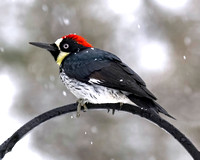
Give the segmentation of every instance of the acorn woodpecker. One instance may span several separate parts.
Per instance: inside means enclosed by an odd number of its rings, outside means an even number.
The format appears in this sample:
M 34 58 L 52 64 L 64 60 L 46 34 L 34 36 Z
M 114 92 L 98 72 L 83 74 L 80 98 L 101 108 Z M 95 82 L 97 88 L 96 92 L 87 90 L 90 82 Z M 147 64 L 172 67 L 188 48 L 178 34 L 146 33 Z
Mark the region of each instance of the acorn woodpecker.
M 86 110 L 86 103 L 92 103 L 96 104 L 105 103 L 118 103 L 122 104 L 125 103 L 137 105 L 139 107 L 146 110 L 150 109 L 158 114 L 160 112 L 172 118 L 172 116 L 168 114 L 166 110 L 159 105 L 159 104 L 155 102 L 156 98 L 146 87 L 145 83 L 140 77 L 137 73 L 136 73 L 124 63 L 115 55 L 111 53 L 97 48 L 93 48 L 91 44 L 87 42 L 84 38 L 78 35 L 74 34 L 70 34 L 58 39 L 54 43 L 50 44 L 35 42 L 29 42 L 33 45 L 42 48 L 47 49 L 52 55 L 60 68 L 60 77 L 62 81 L 65 85 L 78 99 L 77 116 L 79 116 L 82 105 Z

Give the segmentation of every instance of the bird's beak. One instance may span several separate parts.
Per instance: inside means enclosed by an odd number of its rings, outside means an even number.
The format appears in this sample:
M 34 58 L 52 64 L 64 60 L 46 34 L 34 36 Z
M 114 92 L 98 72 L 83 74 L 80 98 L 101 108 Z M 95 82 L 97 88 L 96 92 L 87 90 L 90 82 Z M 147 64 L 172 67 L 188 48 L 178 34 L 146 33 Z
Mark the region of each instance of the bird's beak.
M 55 44 L 51 44 L 36 42 L 29 42 L 29 44 L 42 48 L 47 49 L 49 51 L 57 51 L 58 49 Z

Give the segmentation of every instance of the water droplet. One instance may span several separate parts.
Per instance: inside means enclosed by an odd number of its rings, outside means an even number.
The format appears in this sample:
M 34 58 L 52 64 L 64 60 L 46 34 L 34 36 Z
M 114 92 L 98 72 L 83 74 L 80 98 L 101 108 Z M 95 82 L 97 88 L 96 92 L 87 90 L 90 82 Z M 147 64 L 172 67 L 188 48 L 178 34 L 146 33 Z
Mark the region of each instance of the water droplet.
M 183 56 L 183 59 L 186 60 L 186 56 Z
M 66 91 L 63 91 L 63 95 L 66 96 L 67 96 L 67 95 Z
M 42 4 L 42 10 L 45 12 L 49 11 L 48 10 L 48 6 L 44 4 L 43 6 Z

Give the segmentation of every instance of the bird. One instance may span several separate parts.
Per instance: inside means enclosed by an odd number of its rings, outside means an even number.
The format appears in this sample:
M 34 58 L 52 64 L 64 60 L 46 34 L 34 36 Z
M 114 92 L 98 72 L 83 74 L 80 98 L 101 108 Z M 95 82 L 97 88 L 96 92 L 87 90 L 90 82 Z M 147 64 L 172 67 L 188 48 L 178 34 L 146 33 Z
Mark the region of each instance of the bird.
M 108 103 L 132 104 L 144 110 L 150 110 L 157 114 L 161 113 L 171 118 L 176 119 L 167 112 L 167 111 L 156 102 L 157 99 L 154 94 L 150 92 L 147 88 L 146 84 L 142 78 L 119 58 L 115 54 L 93 47 L 86 39 L 79 35 L 75 34 L 69 34 L 57 39 L 54 43 L 28 42 L 32 45 L 48 50 L 51 54 L 58 65 L 59 66 L 60 74 L 59 74 L 62 81 L 69 91 L 73 93 L 78 99 L 77 113 L 77 117 L 79 117 L 81 108 L 83 106 L 85 111 L 87 108 L 86 104 L 89 103 L 97 104 Z

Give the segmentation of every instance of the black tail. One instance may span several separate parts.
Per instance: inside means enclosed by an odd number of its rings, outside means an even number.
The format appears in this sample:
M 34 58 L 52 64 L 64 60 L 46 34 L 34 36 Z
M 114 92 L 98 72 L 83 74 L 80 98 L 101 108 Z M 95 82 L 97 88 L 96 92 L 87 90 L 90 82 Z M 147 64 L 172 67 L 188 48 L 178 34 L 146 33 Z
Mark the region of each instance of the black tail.
M 137 105 L 143 108 L 148 109 L 153 109 L 156 113 L 160 113 L 159 112 L 164 114 L 169 117 L 173 119 L 176 119 L 172 116 L 163 108 L 157 103 L 153 100 L 145 97 L 139 97 L 132 94 L 131 94 L 127 96 L 129 97 L 128 98 Z

